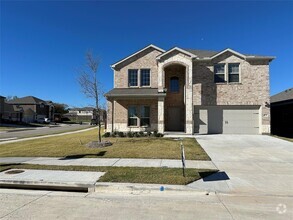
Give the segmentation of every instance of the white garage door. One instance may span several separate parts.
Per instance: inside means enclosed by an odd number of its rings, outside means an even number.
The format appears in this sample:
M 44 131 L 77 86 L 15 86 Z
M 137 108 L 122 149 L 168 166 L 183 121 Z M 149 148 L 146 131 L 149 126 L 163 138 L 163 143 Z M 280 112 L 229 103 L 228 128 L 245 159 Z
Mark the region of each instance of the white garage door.
M 235 109 L 231 108 L 233 109 L 224 109 L 223 112 L 223 133 L 230 134 L 234 134 L 232 133 L 239 134 L 258 134 L 259 132 L 259 109 L 248 109 L 250 108 L 244 109 Z
M 195 132 L 202 133 L 217 134 L 221 133 L 228 134 L 259 134 L 259 112 L 260 106 L 209 106 L 203 107 L 199 107 L 195 107 Z

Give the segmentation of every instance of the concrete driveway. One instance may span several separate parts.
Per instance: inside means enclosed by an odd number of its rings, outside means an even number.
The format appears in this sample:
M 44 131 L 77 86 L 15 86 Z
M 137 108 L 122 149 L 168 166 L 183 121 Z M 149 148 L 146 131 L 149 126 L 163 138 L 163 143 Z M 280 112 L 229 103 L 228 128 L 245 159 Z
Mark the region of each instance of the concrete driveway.
M 189 187 L 225 193 L 231 193 L 241 195 L 262 195 L 287 196 L 292 198 L 293 194 L 293 143 L 269 136 L 263 135 L 200 135 L 195 137 L 221 172 L 218 174 L 190 184 Z

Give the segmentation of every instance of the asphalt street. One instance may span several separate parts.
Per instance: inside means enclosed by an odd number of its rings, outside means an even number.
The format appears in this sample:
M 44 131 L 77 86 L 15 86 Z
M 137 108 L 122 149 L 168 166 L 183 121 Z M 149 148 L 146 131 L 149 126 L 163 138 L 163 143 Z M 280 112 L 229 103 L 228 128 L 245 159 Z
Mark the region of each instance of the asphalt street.
M 268 196 L 245 196 L 211 193 L 208 195 L 202 192 L 193 193 L 171 192 L 159 192 L 151 193 L 147 191 L 140 191 L 129 193 L 84 193 L 62 192 L 20 190 L 4 189 L 0 189 L 0 218 L 3 219 L 128 219 L 206 219 L 288 219 L 292 219 L 292 209 L 287 205 L 292 203 L 292 198 L 286 197 L 277 197 L 282 203 L 276 202 L 276 197 Z
M 54 127 L 46 127 L 34 128 L 27 130 L 15 131 L 5 132 L 1 131 L 0 134 L 0 141 L 11 140 L 23 138 L 38 136 L 45 135 L 55 134 L 60 133 L 73 131 L 81 129 L 89 128 L 91 126 L 87 124 L 79 125 L 81 124 L 72 124 L 70 125 L 66 125 Z

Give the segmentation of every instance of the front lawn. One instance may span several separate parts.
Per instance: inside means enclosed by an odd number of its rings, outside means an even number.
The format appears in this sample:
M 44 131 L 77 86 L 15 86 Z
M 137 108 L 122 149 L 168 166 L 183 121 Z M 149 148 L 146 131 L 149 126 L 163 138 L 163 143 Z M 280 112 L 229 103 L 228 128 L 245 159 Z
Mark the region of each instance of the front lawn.
M 218 171 L 212 170 L 186 169 L 186 177 L 183 177 L 182 173 L 182 169 L 176 168 L 151 168 L 129 167 L 99 167 L 77 166 L 56 166 L 40 165 L 20 164 L 16 164 L 12 165 L 8 164 L 0 164 L 0 172 L 6 170 L 13 168 L 18 169 L 32 169 L 55 170 L 80 171 L 85 171 L 106 172 L 99 180 L 99 182 L 109 182 L 132 183 L 138 183 L 161 184 L 168 184 L 185 185 L 201 178 L 208 173 L 211 174 Z
M 113 146 L 98 149 L 88 148 L 84 145 L 89 142 L 97 139 L 97 129 L 92 130 L 79 133 L 40 139 L 32 140 L 0 145 L 0 157 L 66 157 L 70 158 L 91 157 L 118 158 L 147 158 L 170 159 L 181 159 L 180 142 L 169 138 L 156 138 L 152 137 L 134 138 L 104 138 L 104 140 L 108 140 L 112 142 Z M 204 151 L 194 138 L 185 138 L 183 142 L 185 149 L 186 160 L 210 160 L 209 156 Z

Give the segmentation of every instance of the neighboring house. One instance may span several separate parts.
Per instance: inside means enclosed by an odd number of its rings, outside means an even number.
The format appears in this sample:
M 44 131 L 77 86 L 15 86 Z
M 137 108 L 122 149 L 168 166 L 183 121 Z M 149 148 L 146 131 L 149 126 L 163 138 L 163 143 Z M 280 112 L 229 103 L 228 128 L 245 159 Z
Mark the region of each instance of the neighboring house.
M 111 66 L 114 71 L 114 89 L 105 94 L 107 101 L 107 131 L 139 131 L 156 130 L 160 132 L 173 131 L 184 132 L 188 134 L 199 133 L 203 134 L 212 133 L 228 133 L 253 134 L 270 133 L 269 84 L 269 63 L 275 58 L 270 56 L 245 55 L 229 48 L 218 52 L 212 51 L 184 49 L 176 47 L 166 51 L 154 45 L 150 45 L 117 62 Z
M 5 122 L 11 121 L 18 122 L 22 121 L 23 111 L 23 109 L 9 104 L 5 103 L 5 97 L 1 96 L 0 97 L 0 123 Z
M 69 109 L 69 112 L 67 113 L 72 114 L 79 116 L 93 116 L 94 110 L 94 108 L 92 107 L 86 107 L 82 108 L 75 108 Z
M 70 111 L 66 114 L 64 116 L 69 118 L 70 120 L 77 121 L 91 121 L 92 119 L 96 119 L 96 109 L 92 107 L 85 107 L 81 108 L 74 108 L 67 110 Z M 106 115 L 106 111 L 102 109 L 100 109 L 100 118 L 101 122 L 104 122 L 106 120 L 105 113 Z
M 28 123 L 33 122 L 41 118 L 48 118 L 52 121 L 54 114 L 54 107 L 51 101 L 45 101 L 36 97 L 32 96 L 26 96 L 26 97 L 14 99 L 6 102 L 9 105 L 14 107 L 12 108 L 18 109 L 22 109 L 23 113 L 22 116 L 21 121 Z
M 275 135 L 278 135 L 293 138 L 293 88 L 291 88 L 272 96 L 271 97 L 271 133 Z

